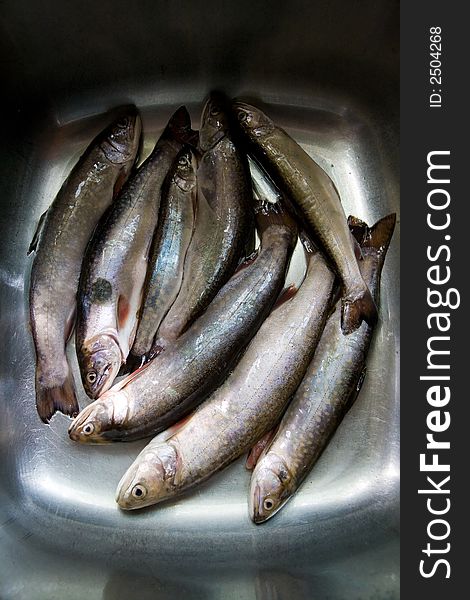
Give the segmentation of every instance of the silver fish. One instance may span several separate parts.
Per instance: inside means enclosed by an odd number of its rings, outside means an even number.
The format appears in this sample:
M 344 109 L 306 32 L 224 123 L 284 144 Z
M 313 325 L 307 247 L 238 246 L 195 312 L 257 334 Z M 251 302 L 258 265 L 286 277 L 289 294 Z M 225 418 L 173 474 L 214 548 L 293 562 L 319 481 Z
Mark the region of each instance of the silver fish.
M 89 443 L 137 439 L 157 433 L 180 419 L 216 388 L 268 314 L 281 290 L 297 237 L 297 225 L 281 206 L 266 203 L 259 206 L 256 217 L 262 244 L 256 255 L 247 261 L 219 292 L 205 312 L 173 345 L 142 368 L 118 384 L 80 413 L 68 431 L 72 440 Z
M 377 318 L 377 310 L 369 290 L 360 273 L 354 251 L 353 245 L 338 191 L 330 178 L 325 172 L 290 136 L 259 109 L 251 105 L 236 101 L 233 106 L 240 126 L 254 155 L 284 193 L 293 200 L 315 233 L 334 265 L 343 282 L 342 317 L 342 329 L 344 334 L 348 334 L 358 328 L 364 319 L 372 326 Z
M 156 333 L 162 320 L 174 302 L 181 287 L 184 261 L 188 247 L 192 237 L 196 208 L 196 173 L 197 167 L 195 155 L 189 147 L 184 147 L 179 153 L 170 173 L 169 181 L 162 196 L 158 225 L 152 248 L 139 323 L 130 357 L 139 367 L 149 356 Z
M 251 192 L 248 166 L 245 157 L 231 139 L 228 114 L 224 98 L 216 94 L 212 94 L 204 107 L 199 138 L 199 147 L 202 154 L 197 173 L 197 210 L 194 233 L 185 259 L 182 284 L 178 296 L 160 325 L 153 353 L 172 344 L 202 312 L 233 273 L 244 253 L 244 249 L 252 228 Z
M 182 107 L 174 113 L 151 154 L 128 182 L 93 236 L 84 259 L 78 294 L 78 314 L 76 332 L 76 346 L 83 386 L 90 398 L 96 398 L 110 388 L 121 366 L 125 362 L 134 339 L 148 262 L 150 246 L 154 233 L 158 217 L 162 185 L 174 160 L 188 138 L 194 135 L 190 128 L 190 118 L 186 109 Z
M 242 454 L 278 421 L 288 401 L 299 384 L 311 359 L 326 319 L 334 278 L 319 252 L 309 253 L 306 277 L 294 297 L 277 307 L 265 321 L 238 364 L 222 386 L 166 441 L 156 438 L 142 451 L 118 484 L 116 499 L 121 508 L 129 510 L 151 505 L 175 496 L 207 479 Z
M 79 411 L 72 376 L 65 353 L 66 343 L 73 330 L 76 310 L 76 296 L 83 256 L 88 242 L 98 222 L 128 177 L 136 159 L 140 145 L 141 122 L 137 110 L 133 107 L 125 110 L 119 118 L 94 139 L 68 176 L 50 207 L 42 216 L 28 252 L 36 251 L 32 267 L 29 297 L 31 327 L 36 354 L 36 406 L 40 417 L 46 424 L 57 410 L 72 416 Z
M 329 318 L 314 357 L 300 386 L 286 412 L 273 439 L 257 463 L 252 476 L 249 503 L 250 516 L 256 524 L 266 521 L 279 511 L 298 488 L 317 460 L 348 409 L 354 401 L 362 383 L 366 359 L 372 336 L 373 328 L 364 322 L 358 330 L 347 336 L 342 335 L 340 324 L 340 302 Z M 362 273 L 374 296 L 378 300 L 381 271 L 395 223 L 395 215 L 391 214 L 377 222 L 371 229 L 356 219 L 350 219 L 350 223 L 360 240 L 363 258 L 359 263 Z

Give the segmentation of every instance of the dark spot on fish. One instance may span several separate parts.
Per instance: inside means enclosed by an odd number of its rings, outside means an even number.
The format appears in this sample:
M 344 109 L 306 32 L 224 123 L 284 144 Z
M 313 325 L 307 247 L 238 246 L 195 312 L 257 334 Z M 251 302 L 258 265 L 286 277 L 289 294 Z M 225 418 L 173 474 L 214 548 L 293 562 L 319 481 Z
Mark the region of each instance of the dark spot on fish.
M 107 280 L 103 278 L 99 278 L 92 284 L 91 288 L 90 301 L 93 303 L 103 303 L 107 301 L 111 297 L 112 293 L 112 288 L 111 283 Z

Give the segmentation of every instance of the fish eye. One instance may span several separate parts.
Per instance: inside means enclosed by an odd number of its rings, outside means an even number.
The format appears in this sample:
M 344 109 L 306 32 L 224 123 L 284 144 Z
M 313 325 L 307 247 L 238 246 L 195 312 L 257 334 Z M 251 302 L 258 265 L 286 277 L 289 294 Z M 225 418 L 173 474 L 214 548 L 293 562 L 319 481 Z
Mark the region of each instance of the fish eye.
M 138 484 L 133 487 L 132 492 L 132 496 L 138 499 L 141 499 L 145 497 L 147 493 L 147 491 L 145 487 L 139 484 Z
M 263 506 L 265 510 L 270 511 L 274 507 L 274 503 L 272 499 L 268 498 L 266 498 L 263 503 Z
M 238 114 L 238 119 L 240 122 L 244 122 L 247 118 L 248 115 L 247 114 L 245 111 L 239 111 Z
M 93 384 L 95 383 L 97 379 L 97 375 L 95 371 L 89 371 L 86 376 L 88 383 Z
M 95 428 L 93 424 L 94 423 L 87 423 L 83 428 L 83 430 L 82 430 L 85 435 L 90 435 L 94 432 Z
M 211 116 L 216 116 L 220 114 L 221 112 L 220 108 L 218 106 L 214 106 L 214 105 L 210 107 L 210 111 L 209 111 Z
M 127 117 L 125 117 L 121 119 L 116 123 L 117 128 L 124 129 L 128 126 L 129 123 L 129 119 Z
M 189 165 L 189 160 L 187 156 L 181 156 L 178 161 L 178 164 L 181 166 L 185 166 Z

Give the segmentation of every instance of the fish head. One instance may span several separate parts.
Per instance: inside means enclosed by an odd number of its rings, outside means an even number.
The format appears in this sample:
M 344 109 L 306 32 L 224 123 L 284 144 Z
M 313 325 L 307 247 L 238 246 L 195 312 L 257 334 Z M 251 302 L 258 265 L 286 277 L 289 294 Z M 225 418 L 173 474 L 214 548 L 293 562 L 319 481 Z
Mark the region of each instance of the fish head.
M 107 441 L 102 437 L 102 433 L 108 429 L 113 423 L 113 404 L 102 400 L 97 400 L 89 405 L 81 411 L 71 424 L 68 431 L 69 437 L 74 441 L 85 443 L 103 443 Z
M 275 128 L 273 121 L 263 112 L 254 106 L 240 101 L 234 101 L 233 105 L 233 109 L 240 127 L 249 138 L 254 139 L 262 138 L 273 132 Z
M 195 188 L 196 184 L 196 172 L 197 168 L 196 157 L 194 153 L 188 146 L 185 146 L 179 153 L 176 159 L 174 169 L 173 180 L 179 188 L 186 192 L 189 192 Z
M 78 358 L 83 385 L 88 396 L 93 399 L 97 398 L 110 388 L 116 377 L 123 361 L 122 353 L 119 345 L 115 338 L 107 334 L 101 334 L 84 342 L 78 353 Z
M 116 502 L 122 510 L 134 510 L 155 504 L 169 497 L 174 487 L 179 462 L 177 451 L 173 445 L 166 443 L 159 443 L 152 447 L 152 443 L 144 449 L 124 475 L 118 485 L 116 493 Z
M 201 151 L 204 152 L 216 145 L 229 131 L 229 115 L 227 109 L 227 102 L 225 97 L 221 93 L 213 92 L 210 96 L 205 105 L 202 113 L 201 124 L 199 135 L 199 146 Z
M 140 144 L 142 126 L 140 116 L 136 108 L 132 106 L 125 109 L 121 114 L 109 127 L 105 132 L 104 139 L 101 144 L 101 148 L 106 158 L 113 164 L 124 164 L 130 161 L 133 163 Z
M 251 519 L 257 524 L 265 521 L 272 517 L 284 504 L 290 496 L 293 483 L 293 479 L 291 474 L 284 461 L 272 452 L 267 452 L 258 462 L 252 475 L 249 502 L 249 510 Z

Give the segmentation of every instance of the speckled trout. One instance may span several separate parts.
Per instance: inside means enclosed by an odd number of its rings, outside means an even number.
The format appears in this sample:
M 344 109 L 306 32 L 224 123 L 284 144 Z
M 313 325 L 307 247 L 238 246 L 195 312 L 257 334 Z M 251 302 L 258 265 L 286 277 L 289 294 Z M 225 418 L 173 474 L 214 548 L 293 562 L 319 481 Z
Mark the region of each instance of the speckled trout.
M 290 136 L 259 109 L 251 105 L 236 101 L 233 106 L 241 129 L 252 153 L 284 193 L 293 201 L 316 235 L 333 264 L 342 281 L 343 287 L 341 327 L 344 334 L 348 334 L 358 328 L 364 319 L 372 326 L 377 318 L 377 310 L 369 289 L 362 276 L 357 263 L 350 234 L 338 191 L 328 175 Z
M 197 173 L 197 208 L 194 231 L 185 259 L 182 283 L 177 297 L 160 325 L 152 354 L 171 345 L 204 310 L 233 273 L 244 254 L 245 247 L 253 228 L 251 184 L 247 158 L 234 143 L 231 135 L 228 109 L 224 97 L 214 92 L 209 98 L 203 110 L 199 141 L 201 156 Z
M 196 176 L 197 166 L 196 157 L 190 147 L 184 147 L 180 152 L 169 174 L 169 178 L 162 195 L 158 224 L 152 247 L 146 281 L 144 288 L 144 296 L 136 335 L 129 357 L 137 367 L 150 358 L 150 352 L 153 346 L 156 333 L 163 319 L 175 301 L 182 283 L 184 261 L 193 233 L 197 202 L 196 192 L 197 184 Z
M 126 360 L 135 336 L 151 245 L 157 223 L 163 183 L 177 155 L 187 141 L 193 138 L 189 115 L 185 107 L 181 107 L 172 116 L 150 155 L 127 183 L 93 236 L 85 256 L 80 281 L 77 304 L 76 349 L 83 385 L 87 394 L 92 398 L 96 398 L 110 388 L 122 365 Z
M 36 405 L 40 418 L 47 423 L 57 410 L 72 416 L 79 411 L 75 392 L 73 378 L 66 358 L 65 347 L 74 327 L 76 308 L 76 296 L 83 256 L 88 242 L 98 222 L 117 194 L 128 177 L 136 159 L 140 143 L 141 121 L 134 107 L 121 111 L 121 116 L 94 139 L 68 176 L 50 207 L 41 218 L 29 250 L 36 252 L 32 267 L 29 297 L 31 327 L 36 353 Z
M 347 336 L 342 335 L 340 323 L 340 302 L 328 320 L 313 359 L 300 386 L 286 412 L 273 439 L 258 461 L 252 475 L 249 503 L 250 516 L 255 523 L 264 522 L 274 515 L 293 495 L 312 468 L 345 414 L 356 398 L 364 377 L 366 358 L 374 329 L 364 322 L 359 329 Z M 395 215 L 391 214 L 379 221 L 370 229 L 358 219 L 350 218 L 350 225 L 361 246 L 363 259 L 359 261 L 361 272 L 377 302 L 379 293 L 381 271 L 395 225 Z

